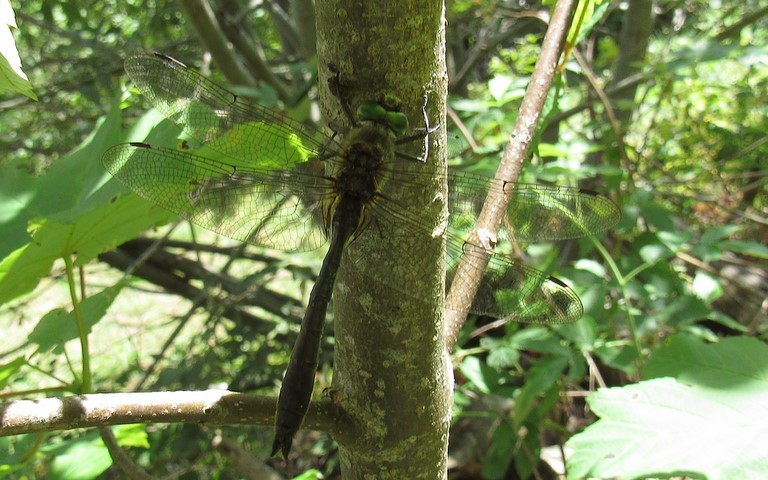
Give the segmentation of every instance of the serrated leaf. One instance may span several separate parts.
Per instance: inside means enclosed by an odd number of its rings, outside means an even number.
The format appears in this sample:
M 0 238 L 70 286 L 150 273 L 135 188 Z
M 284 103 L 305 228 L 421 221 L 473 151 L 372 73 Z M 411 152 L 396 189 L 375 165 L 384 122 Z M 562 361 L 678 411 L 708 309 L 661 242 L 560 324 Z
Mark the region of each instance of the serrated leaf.
M 568 445 L 574 452 L 569 461 L 569 478 L 607 477 L 638 478 L 653 476 L 685 475 L 712 480 L 745 479 L 762 479 L 768 468 L 764 447 L 768 437 L 768 347 L 757 340 L 743 337 L 730 338 L 713 345 L 707 345 L 694 338 L 680 335 L 672 338 L 667 346 L 658 350 L 646 367 L 646 374 L 652 377 L 668 375 L 620 388 L 601 389 L 587 401 L 600 420 L 569 440 Z

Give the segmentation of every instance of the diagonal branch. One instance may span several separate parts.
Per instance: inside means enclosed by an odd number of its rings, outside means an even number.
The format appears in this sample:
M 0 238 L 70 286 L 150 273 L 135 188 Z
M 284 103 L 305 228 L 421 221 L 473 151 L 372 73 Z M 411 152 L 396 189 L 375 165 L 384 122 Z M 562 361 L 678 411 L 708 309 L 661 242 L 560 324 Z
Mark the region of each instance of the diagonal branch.
M 543 41 L 541 52 L 527 89 L 510 139 L 505 148 L 496 178 L 513 185 L 517 183 L 523 164 L 528 154 L 549 89 L 557 70 L 557 66 L 563 47 L 577 4 L 577 0 L 559 0 L 555 6 L 553 14 Z M 468 238 L 468 242 L 477 245 L 485 245 L 481 238 L 492 238 L 496 236 L 510 200 L 513 188 L 498 192 L 491 192 L 486 200 L 475 227 Z M 461 297 L 470 298 L 474 297 L 487 264 L 488 254 L 485 263 L 461 261 L 453 283 L 446 299 L 447 304 L 456 305 L 460 303 L 454 300 Z M 447 310 L 445 324 L 447 345 L 450 351 L 453 346 L 470 307 L 469 302 L 465 302 L 461 311 Z

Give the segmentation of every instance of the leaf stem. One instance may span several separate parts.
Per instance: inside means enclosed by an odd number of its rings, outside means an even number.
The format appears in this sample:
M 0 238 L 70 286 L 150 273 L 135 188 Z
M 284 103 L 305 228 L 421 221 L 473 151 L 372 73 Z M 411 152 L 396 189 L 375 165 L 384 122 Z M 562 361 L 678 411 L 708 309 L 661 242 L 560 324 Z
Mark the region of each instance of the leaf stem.
M 630 296 L 627 287 L 631 276 L 624 276 L 621 272 L 618 266 L 606 248 L 598 241 L 592 237 L 590 237 L 598 251 L 605 260 L 618 284 L 624 301 L 628 324 L 636 351 L 639 360 L 642 352 L 639 337 L 637 331 L 636 321 L 632 312 Z

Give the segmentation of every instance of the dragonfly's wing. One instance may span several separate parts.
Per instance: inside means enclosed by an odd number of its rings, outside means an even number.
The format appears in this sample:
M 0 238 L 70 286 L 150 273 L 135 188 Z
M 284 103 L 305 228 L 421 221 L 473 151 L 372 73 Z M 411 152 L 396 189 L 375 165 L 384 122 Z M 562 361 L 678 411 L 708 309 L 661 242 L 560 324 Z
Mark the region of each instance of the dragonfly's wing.
M 480 247 L 467 243 L 463 243 L 455 236 L 447 235 L 447 290 L 459 288 L 447 297 L 445 308 L 449 310 L 469 312 L 501 319 L 527 323 L 565 323 L 578 320 L 583 314 L 583 308 L 577 294 L 560 280 L 503 255 L 490 253 Z M 483 271 L 475 295 L 469 286 L 474 276 L 468 272 L 477 266 Z M 460 266 L 461 260 L 467 264 Z
M 329 137 L 278 112 L 248 101 L 219 86 L 172 58 L 158 53 L 137 52 L 127 57 L 125 63 L 126 72 L 155 108 L 182 128 L 185 133 L 212 149 L 229 157 L 226 161 L 237 161 L 241 165 L 247 165 L 250 160 L 259 159 L 261 166 L 267 160 L 278 166 L 289 168 L 311 157 L 318 157 L 332 141 Z
M 449 283 L 471 282 L 470 269 L 456 267 L 461 258 L 471 267 L 478 266 L 484 273 L 477 283 L 479 287 L 473 299 L 462 293 L 450 298 L 447 308 L 461 311 L 467 302 L 471 302 L 469 312 L 533 323 L 562 323 L 578 320 L 584 311 L 576 293 L 559 280 L 535 269 L 526 266 L 499 252 L 505 248 L 504 242 L 512 238 L 518 241 L 534 242 L 581 237 L 601 232 L 613 226 L 620 220 L 620 210 L 610 199 L 592 192 L 573 188 L 527 184 L 514 185 L 494 179 L 463 173 L 448 174 L 448 198 L 449 218 L 447 243 Z M 510 194 L 511 198 L 498 232 L 496 236 L 482 239 L 488 244 L 474 245 L 462 241 L 474 225 L 489 192 Z
M 620 212 L 616 204 L 606 197 L 590 191 L 573 188 L 520 183 L 515 185 L 500 180 L 463 173 L 457 173 L 448 175 L 449 195 L 448 200 L 452 226 L 463 229 L 470 227 L 479 214 L 489 192 L 509 192 L 511 197 L 501 229 L 500 237 L 511 236 L 521 242 L 537 242 L 575 238 L 596 234 L 614 226 L 620 220 Z
M 506 209 L 500 232 L 496 236 L 483 239 L 486 243 L 473 244 L 466 242 L 489 192 L 503 193 L 506 189 L 511 190 L 511 185 L 491 178 L 464 173 L 448 172 L 448 219 L 446 227 L 446 259 L 449 285 L 459 287 L 459 294 L 453 293 L 447 300 L 446 309 L 468 311 L 497 318 L 534 323 L 563 323 L 577 320 L 583 315 L 583 308 L 576 293 L 558 279 L 524 264 L 507 255 L 511 236 L 520 241 L 543 241 L 578 237 L 600 232 L 616 224 L 620 215 L 618 207 L 606 197 L 577 189 L 529 184 L 521 184 L 513 191 L 510 206 Z M 423 236 L 426 243 L 432 233 L 438 229 L 403 214 L 402 209 L 383 198 L 375 207 L 374 217 L 389 217 L 391 221 L 405 226 L 395 234 Z M 400 173 L 394 167 L 388 170 L 390 182 L 417 188 L 418 184 L 427 180 L 426 175 L 412 169 L 409 173 Z M 414 271 L 420 271 L 419 262 L 427 262 L 429 257 L 414 253 Z M 473 295 L 474 290 L 464 286 L 477 284 L 477 293 Z M 480 271 L 478 276 L 468 266 Z M 462 258 L 466 265 L 458 268 Z
M 142 197 L 174 212 L 196 224 L 236 240 L 287 250 L 309 250 L 325 243 L 326 239 L 322 221 L 325 202 L 329 200 L 330 182 L 323 174 L 321 162 L 316 160 L 303 163 L 289 170 L 247 168 L 199 156 L 188 152 L 156 147 L 141 143 L 115 145 L 104 154 L 102 161 L 110 173 Z

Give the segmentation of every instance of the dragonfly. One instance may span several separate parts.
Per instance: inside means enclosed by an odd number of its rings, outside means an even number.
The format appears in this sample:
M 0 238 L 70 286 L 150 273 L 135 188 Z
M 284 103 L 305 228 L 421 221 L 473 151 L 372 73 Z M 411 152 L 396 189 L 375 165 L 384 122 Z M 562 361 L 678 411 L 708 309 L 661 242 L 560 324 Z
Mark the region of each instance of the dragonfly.
M 417 189 L 436 173 L 422 169 L 428 158 L 413 159 L 396 151 L 408 121 L 404 115 L 383 106 L 359 108 L 352 127 L 342 140 L 235 94 L 174 59 L 160 53 L 138 52 L 125 58 L 126 73 L 153 105 L 196 143 L 195 148 L 168 148 L 137 142 L 112 146 L 101 158 L 106 170 L 136 193 L 198 225 L 239 241 L 289 251 L 306 251 L 330 244 L 309 299 L 278 397 L 272 456 L 280 452 L 286 459 L 311 401 L 324 322 L 345 247 L 361 235 L 369 235 L 371 223 L 400 225 L 393 233 L 433 239 L 434 227 L 411 215 L 394 197 L 386 194 L 386 186 Z M 475 295 L 458 295 L 444 308 L 458 311 L 467 306 L 474 313 L 526 323 L 555 324 L 576 321 L 584 312 L 578 296 L 566 284 L 497 250 L 504 241 L 538 242 L 579 237 L 603 231 L 619 222 L 619 208 L 607 197 L 581 189 L 533 184 L 513 184 L 487 177 L 438 167 L 437 175 L 447 175 L 449 216 L 443 233 L 447 272 L 455 271 L 460 258 L 485 266 Z M 512 194 L 502 231 L 492 244 L 471 244 L 466 239 L 467 228 L 476 217 L 489 190 Z M 423 137 L 433 131 L 428 127 L 420 130 Z M 417 265 L 421 257 L 416 250 L 413 260 Z M 449 282 L 463 279 L 449 275 Z

